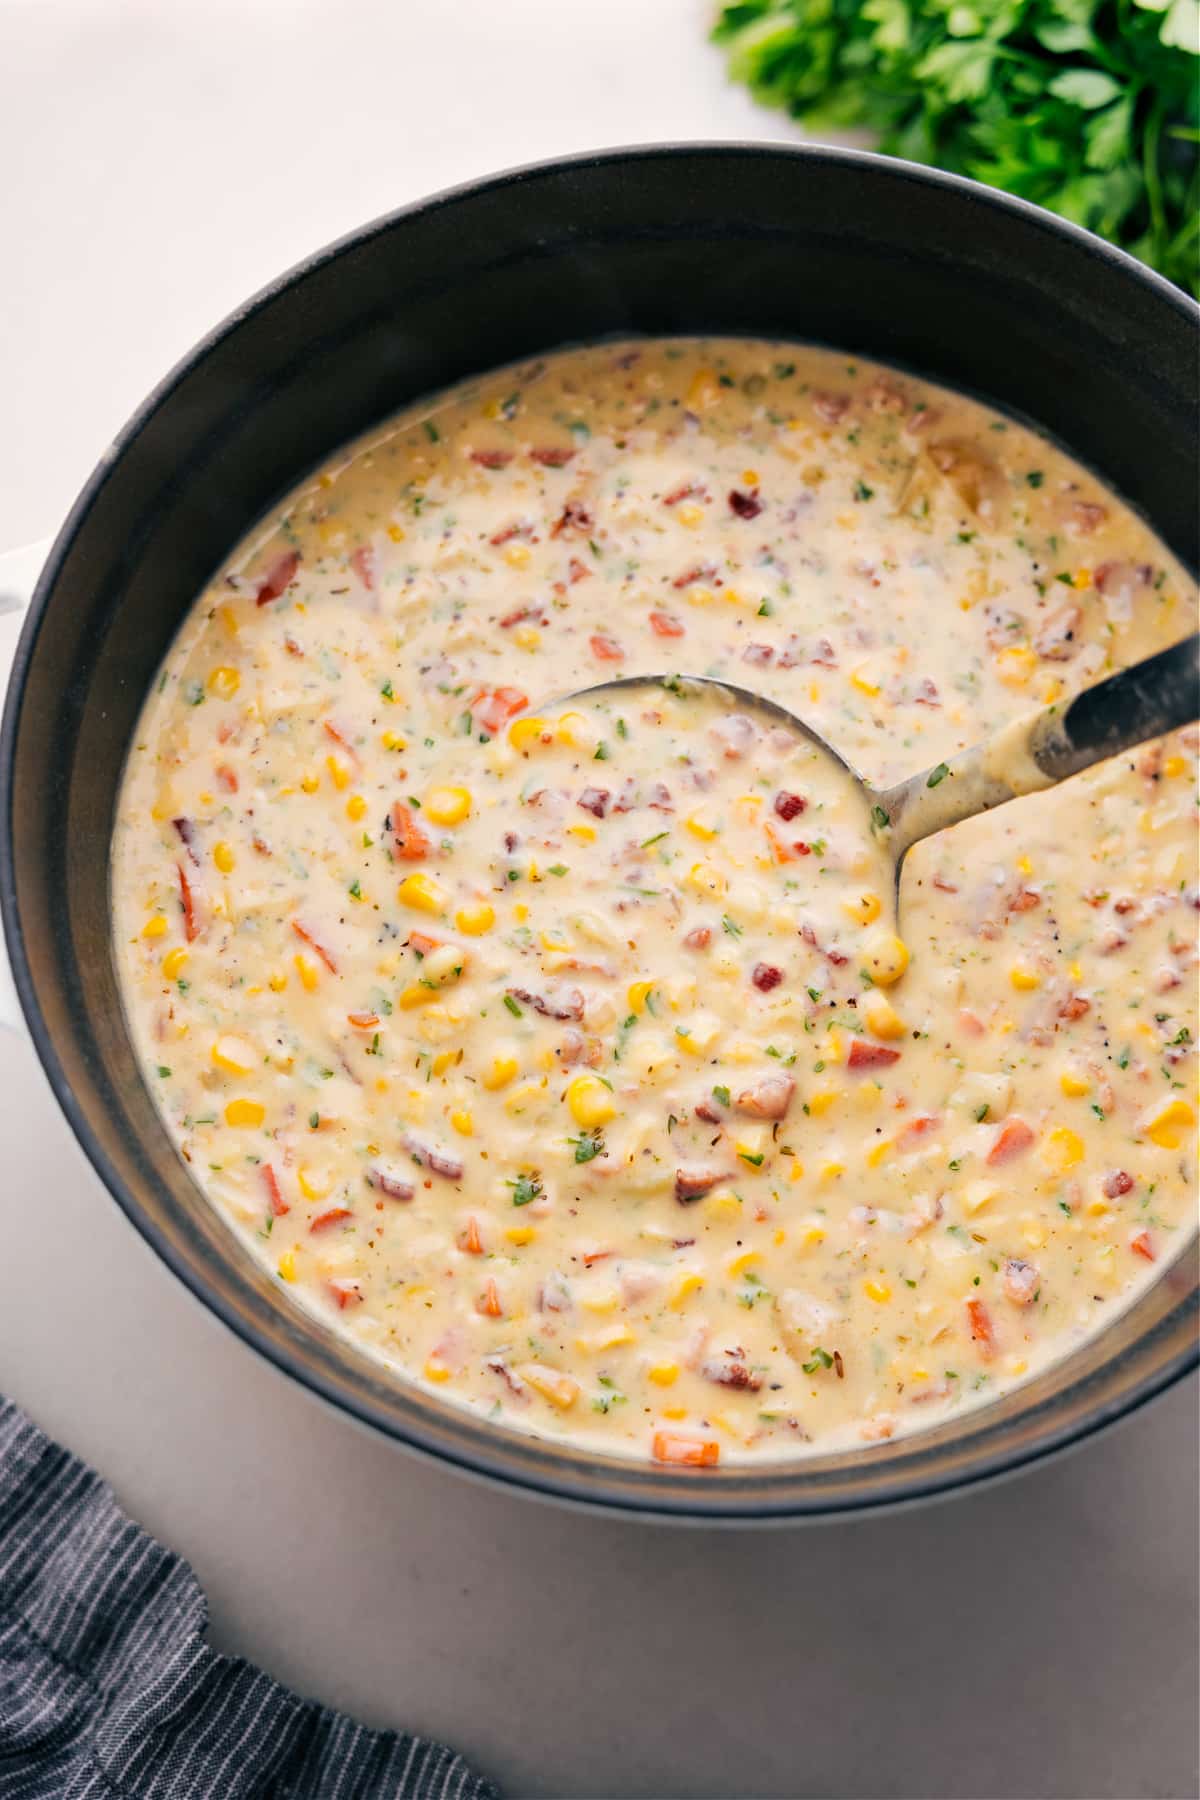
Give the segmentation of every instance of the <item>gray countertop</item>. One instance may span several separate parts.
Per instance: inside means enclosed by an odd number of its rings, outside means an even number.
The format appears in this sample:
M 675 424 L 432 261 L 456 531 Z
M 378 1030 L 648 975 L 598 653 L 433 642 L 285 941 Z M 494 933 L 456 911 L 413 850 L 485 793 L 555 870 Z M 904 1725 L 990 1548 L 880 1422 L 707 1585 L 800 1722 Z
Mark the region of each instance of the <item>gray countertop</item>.
M 193 1302 L 125 1224 L 74 1145 L 25 1042 L 0 1031 L 0 1386 L 106 1475 L 131 1513 L 191 1559 L 210 1597 L 213 1643 L 377 1724 L 401 1724 L 451 1740 L 517 1796 L 1192 1796 L 1196 1794 L 1197 1387 L 1194 1380 L 1068 1457 L 965 1499 L 853 1525 L 734 1534 L 598 1520 L 488 1489 L 378 1441 L 322 1407 L 244 1349 Z M 175 5 L 0 0 L 0 239 L 7 247 L 1 313 L 0 546 L 53 530 L 109 434 L 190 340 L 277 270 L 360 220 L 454 179 L 558 151 L 670 136 L 777 136 L 783 127 L 724 85 L 719 59 L 703 45 L 701 0 L 390 0 L 175 0 Z

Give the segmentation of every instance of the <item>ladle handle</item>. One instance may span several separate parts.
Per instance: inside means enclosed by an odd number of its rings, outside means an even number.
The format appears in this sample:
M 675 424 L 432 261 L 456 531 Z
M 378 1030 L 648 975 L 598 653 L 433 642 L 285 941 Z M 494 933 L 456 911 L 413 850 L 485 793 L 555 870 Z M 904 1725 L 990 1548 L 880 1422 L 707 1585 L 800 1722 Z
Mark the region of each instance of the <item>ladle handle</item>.
M 878 828 L 887 830 L 898 863 L 913 842 L 1026 793 L 1052 786 L 1085 768 L 1196 719 L 1200 710 L 1200 633 L 1195 635 L 1080 692 L 1064 707 L 1055 704 L 1022 717 L 981 744 L 878 795 L 874 815 Z

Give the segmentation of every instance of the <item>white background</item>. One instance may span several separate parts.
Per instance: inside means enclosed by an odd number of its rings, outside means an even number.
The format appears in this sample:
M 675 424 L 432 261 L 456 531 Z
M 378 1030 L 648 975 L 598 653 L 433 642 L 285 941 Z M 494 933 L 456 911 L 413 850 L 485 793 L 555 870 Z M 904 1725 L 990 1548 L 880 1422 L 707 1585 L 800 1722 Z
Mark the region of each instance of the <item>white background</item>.
M 192 1302 L 124 1224 L 77 1152 L 26 1046 L 0 1032 L 0 1386 L 106 1474 L 129 1510 L 192 1560 L 211 1599 L 213 1641 L 372 1721 L 443 1735 L 518 1795 L 1179 1796 L 1195 1795 L 1196 1386 L 1192 1382 L 1069 1459 L 944 1506 L 857 1525 L 734 1536 L 594 1520 L 481 1489 L 356 1431 L 261 1365 Z M 720 58 L 704 44 L 704 0 L 107 0 L 0 0 L 0 549 L 52 531 L 113 430 L 190 342 L 251 291 L 314 247 L 400 202 L 485 170 L 584 147 L 671 137 L 784 136 L 789 127 L 725 85 Z

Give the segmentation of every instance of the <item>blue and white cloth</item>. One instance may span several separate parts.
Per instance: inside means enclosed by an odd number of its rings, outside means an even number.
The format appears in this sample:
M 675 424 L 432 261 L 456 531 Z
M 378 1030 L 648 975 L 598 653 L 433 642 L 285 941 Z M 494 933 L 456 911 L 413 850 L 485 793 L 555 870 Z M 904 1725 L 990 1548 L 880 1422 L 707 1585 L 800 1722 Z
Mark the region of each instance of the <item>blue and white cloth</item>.
M 100 1477 L 47 1437 L 12 1403 L 0 1400 L 0 1797 L 4 1800 L 498 1800 L 498 1790 L 447 1747 L 412 1736 L 372 1730 L 285 1689 L 244 1660 L 220 1655 L 205 1644 L 207 1601 L 190 1567 L 125 1516 Z

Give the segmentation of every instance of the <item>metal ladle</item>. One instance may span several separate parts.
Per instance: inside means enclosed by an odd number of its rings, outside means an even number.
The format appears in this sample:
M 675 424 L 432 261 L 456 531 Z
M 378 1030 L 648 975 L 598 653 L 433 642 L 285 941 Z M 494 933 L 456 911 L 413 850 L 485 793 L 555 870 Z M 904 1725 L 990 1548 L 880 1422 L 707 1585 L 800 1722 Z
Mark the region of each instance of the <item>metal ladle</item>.
M 892 854 L 898 888 L 902 859 L 914 843 L 966 819 L 1027 794 L 1049 788 L 1088 767 L 1195 720 L 1200 713 L 1200 634 L 1195 634 L 1077 694 L 1064 704 L 1056 703 L 1025 714 L 971 748 L 883 790 L 873 787 L 811 726 L 777 702 L 723 679 L 690 675 L 639 675 L 619 678 L 572 692 L 563 702 L 595 701 L 600 696 L 643 687 L 716 690 L 734 699 L 744 711 L 782 723 L 832 758 L 862 790 L 876 832 Z

